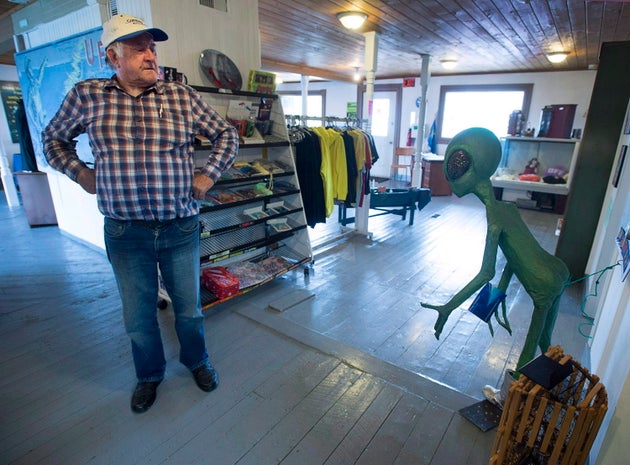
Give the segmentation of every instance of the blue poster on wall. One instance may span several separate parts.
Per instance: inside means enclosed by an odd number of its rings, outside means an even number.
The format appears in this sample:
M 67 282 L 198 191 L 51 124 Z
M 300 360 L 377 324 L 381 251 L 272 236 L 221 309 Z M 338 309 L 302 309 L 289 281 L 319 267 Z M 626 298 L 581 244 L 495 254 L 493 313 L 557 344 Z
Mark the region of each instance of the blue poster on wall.
M 72 88 L 75 83 L 88 78 L 101 77 L 110 77 L 113 73 L 105 63 L 105 52 L 100 41 L 102 27 L 99 27 L 15 54 L 16 65 L 38 166 L 43 170 L 50 170 L 43 153 L 41 142 L 41 133 L 58 109 L 64 97 Z M 87 162 L 94 162 L 85 134 L 78 138 L 77 150 L 81 159 Z

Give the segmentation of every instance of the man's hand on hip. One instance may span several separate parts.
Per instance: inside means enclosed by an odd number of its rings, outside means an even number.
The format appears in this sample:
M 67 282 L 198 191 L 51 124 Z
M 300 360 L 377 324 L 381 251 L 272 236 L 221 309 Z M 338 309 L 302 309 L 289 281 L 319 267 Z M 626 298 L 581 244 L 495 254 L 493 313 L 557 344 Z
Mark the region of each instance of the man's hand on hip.
M 80 170 L 75 181 L 87 192 L 91 194 L 96 194 L 96 179 L 94 170 L 86 167 Z
M 204 200 L 206 193 L 214 186 L 214 181 L 209 177 L 203 174 L 198 173 L 194 175 L 193 184 L 193 197 L 198 200 Z

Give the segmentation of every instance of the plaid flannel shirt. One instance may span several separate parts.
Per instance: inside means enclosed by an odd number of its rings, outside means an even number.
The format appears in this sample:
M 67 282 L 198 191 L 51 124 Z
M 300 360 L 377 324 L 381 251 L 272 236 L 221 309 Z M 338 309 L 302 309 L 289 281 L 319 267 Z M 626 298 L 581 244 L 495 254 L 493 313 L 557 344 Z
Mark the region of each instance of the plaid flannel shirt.
M 77 155 L 75 137 L 87 132 L 94 161 L 98 207 L 105 216 L 126 220 L 164 221 L 180 217 L 187 217 L 198 213 L 198 203 L 193 199 L 192 186 L 194 171 L 194 135 L 203 135 L 212 142 L 211 151 L 201 172 L 216 181 L 224 170 L 231 166 L 238 148 L 238 136 L 235 129 L 204 101 L 194 89 L 176 82 L 159 81 L 136 97 L 127 94 L 113 77 L 109 79 L 90 79 L 77 83 L 65 98 L 59 110 L 42 133 L 44 152 L 50 165 L 75 180 L 78 174 L 86 165 Z

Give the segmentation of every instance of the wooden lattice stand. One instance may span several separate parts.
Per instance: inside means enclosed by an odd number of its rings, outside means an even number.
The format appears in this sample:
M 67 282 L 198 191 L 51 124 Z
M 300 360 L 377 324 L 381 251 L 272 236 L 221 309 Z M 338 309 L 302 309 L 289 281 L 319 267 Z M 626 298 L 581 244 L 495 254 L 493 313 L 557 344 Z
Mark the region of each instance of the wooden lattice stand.
M 586 461 L 591 447 L 607 410 L 607 396 L 605 388 L 599 381 L 598 376 L 592 375 L 569 355 L 564 355 L 560 346 L 552 346 L 545 355 L 563 365 L 570 362 L 573 366 L 572 373 L 562 382 L 549 391 L 523 375 L 510 386 L 494 442 L 489 465 L 519 465 L 524 464 L 567 465 L 583 465 Z

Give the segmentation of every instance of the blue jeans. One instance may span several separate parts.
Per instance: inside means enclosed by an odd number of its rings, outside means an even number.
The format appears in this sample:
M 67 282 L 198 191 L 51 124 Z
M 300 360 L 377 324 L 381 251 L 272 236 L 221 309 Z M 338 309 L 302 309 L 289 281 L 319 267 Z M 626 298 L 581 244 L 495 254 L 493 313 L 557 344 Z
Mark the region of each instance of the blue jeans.
M 157 314 L 158 288 L 158 266 L 166 290 L 172 302 L 175 318 L 175 327 L 180 345 L 180 362 L 191 370 L 208 363 L 200 301 L 199 228 L 198 215 L 164 222 L 123 221 L 105 217 L 104 234 L 107 254 L 116 278 L 122 302 L 125 329 L 130 338 L 136 374 L 139 382 L 163 380 L 166 365 Z

